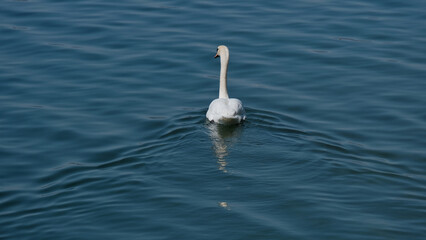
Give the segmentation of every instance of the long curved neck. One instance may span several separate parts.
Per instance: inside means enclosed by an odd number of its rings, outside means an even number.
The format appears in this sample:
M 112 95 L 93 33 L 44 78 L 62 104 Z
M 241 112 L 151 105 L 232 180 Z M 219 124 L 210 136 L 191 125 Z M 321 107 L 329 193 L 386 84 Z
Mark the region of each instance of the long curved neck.
M 221 62 L 220 77 L 220 83 L 219 94 L 219 98 L 224 98 L 228 99 L 229 98 L 227 88 L 227 72 L 229 60 L 229 55 L 227 54 L 223 54 L 224 56 L 221 55 L 220 58 Z

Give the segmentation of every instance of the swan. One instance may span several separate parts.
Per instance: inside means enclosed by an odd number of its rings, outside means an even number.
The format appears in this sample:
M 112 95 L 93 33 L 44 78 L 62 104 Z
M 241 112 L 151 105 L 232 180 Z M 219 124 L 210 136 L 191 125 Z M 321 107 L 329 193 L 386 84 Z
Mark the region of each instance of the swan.
M 225 45 L 220 45 L 217 49 L 217 53 L 214 58 L 220 57 L 221 66 L 220 73 L 220 77 L 219 98 L 215 99 L 210 103 L 209 108 L 206 114 L 207 119 L 211 122 L 214 122 L 219 124 L 228 125 L 237 124 L 241 122 L 246 118 L 244 109 L 242 103 L 239 99 L 233 98 L 229 98 L 227 88 L 227 72 L 229 60 L 229 50 Z

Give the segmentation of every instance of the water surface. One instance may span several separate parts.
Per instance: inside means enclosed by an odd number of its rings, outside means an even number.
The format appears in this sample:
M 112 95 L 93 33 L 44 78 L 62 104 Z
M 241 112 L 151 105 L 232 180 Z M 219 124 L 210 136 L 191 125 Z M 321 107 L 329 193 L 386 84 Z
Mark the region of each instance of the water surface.
M 426 233 L 426 180 L 425 176 L 426 116 L 426 35 L 424 1 L 296 1 L 122 1 L 1 1 L 0 7 L 0 239 L 368 239 L 423 239 Z M 219 44 L 228 45 L 231 56 L 228 77 L 230 96 L 241 99 L 246 107 L 247 121 L 240 126 L 222 127 L 206 122 L 205 113 L 210 102 L 218 95 L 219 61 L 213 57 Z

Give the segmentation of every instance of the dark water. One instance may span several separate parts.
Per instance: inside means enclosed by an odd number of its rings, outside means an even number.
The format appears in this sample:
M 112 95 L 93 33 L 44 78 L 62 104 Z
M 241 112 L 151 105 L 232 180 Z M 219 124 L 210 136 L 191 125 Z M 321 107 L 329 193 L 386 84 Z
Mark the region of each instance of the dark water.
M 13 1 L 3 0 L 0 7 L 0 239 L 357 239 L 425 239 L 426 233 L 426 27 L 426 1 L 359 0 L 355 1 L 103 1 L 59 1 L 53 0 Z M 229 86 L 230 96 L 240 98 L 246 106 L 247 120 L 242 126 L 225 128 L 205 123 L 205 113 L 209 104 L 218 94 L 219 61 L 212 58 L 219 43 L 230 47 Z

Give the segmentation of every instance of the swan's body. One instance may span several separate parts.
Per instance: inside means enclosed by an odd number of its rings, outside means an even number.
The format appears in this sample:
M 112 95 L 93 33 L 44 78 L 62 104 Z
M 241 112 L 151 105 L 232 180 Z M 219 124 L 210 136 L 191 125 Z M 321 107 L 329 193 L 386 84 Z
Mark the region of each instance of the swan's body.
M 237 124 L 246 119 L 245 112 L 241 101 L 237 99 L 233 98 L 229 98 L 227 88 L 227 71 L 229 60 L 229 49 L 225 46 L 221 45 L 218 48 L 215 58 L 220 56 L 221 60 L 220 81 L 219 94 L 219 98 L 212 101 L 206 114 L 208 120 L 216 123 L 228 125 Z
M 211 121 L 221 124 L 229 125 L 232 124 L 237 124 L 245 119 L 245 112 L 241 101 L 237 99 L 233 98 L 229 99 L 230 98 L 219 98 L 212 101 L 207 112 L 206 116 L 210 122 Z

